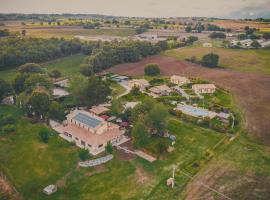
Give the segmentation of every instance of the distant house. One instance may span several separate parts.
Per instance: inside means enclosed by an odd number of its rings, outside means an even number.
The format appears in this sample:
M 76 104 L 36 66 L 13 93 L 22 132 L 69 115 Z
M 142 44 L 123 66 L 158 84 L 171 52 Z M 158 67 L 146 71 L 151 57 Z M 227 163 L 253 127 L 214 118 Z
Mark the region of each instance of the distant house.
M 261 46 L 261 48 L 263 48 L 270 47 L 270 40 L 265 40 L 261 39 L 263 40 L 257 40 L 258 42 Z
M 144 79 L 134 79 L 129 81 L 128 82 L 128 87 L 131 88 L 135 87 L 139 87 L 140 90 L 143 91 L 148 87 L 150 86 L 150 85 L 148 81 Z
M 248 39 L 244 40 L 241 40 L 240 43 L 243 48 L 250 48 L 253 41 L 254 40 Z
M 43 193 L 47 194 L 45 195 L 50 195 L 56 192 L 57 190 L 57 186 L 52 184 L 50 185 L 49 185 L 43 189 Z
M 201 94 L 210 94 L 215 92 L 216 88 L 217 87 L 213 84 L 196 84 L 192 86 L 192 90 L 196 93 Z
M 54 127 L 55 130 L 60 133 L 60 136 L 70 142 L 74 142 L 78 147 L 89 150 L 89 154 L 96 155 L 104 151 L 107 144 L 109 141 L 114 146 L 121 144 L 127 141 L 128 139 L 124 134 L 124 130 L 120 130 L 119 126 L 110 122 L 105 121 L 104 119 L 88 112 L 83 110 L 74 110 L 67 116 L 67 120 L 65 124 Z
M 99 105 L 97 106 L 93 106 L 89 111 L 94 114 L 96 115 L 100 115 L 105 113 L 109 111 L 109 109 L 103 105 Z
M 1 104 L 8 105 L 13 105 L 15 103 L 14 100 L 13 96 L 7 96 L 9 97 L 5 97 L 1 102 Z
M 203 47 L 212 47 L 214 46 L 210 43 L 203 43 Z
M 132 109 L 137 105 L 142 102 L 127 102 L 124 104 L 124 108 L 125 110 L 128 109 Z
M 244 39 L 246 40 L 232 40 L 231 43 L 232 46 L 239 46 L 243 48 L 251 48 L 251 43 L 252 45 L 253 40 L 249 39 Z
M 56 98 L 60 98 L 70 95 L 68 94 L 70 93 L 65 90 L 61 88 L 53 88 L 53 97 Z
M 185 84 L 190 83 L 190 80 L 188 78 L 180 76 L 174 75 L 170 77 L 170 79 L 171 83 L 176 84 L 181 86 L 181 85 Z
M 156 95 L 160 96 L 164 96 L 169 95 L 172 91 L 173 90 L 166 85 L 159 85 L 161 86 L 156 86 L 149 89 L 150 92 Z
M 65 79 L 61 80 L 54 82 L 54 85 L 64 88 L 68 87 L 69 81 L 69 79 Z
M 125 76 L 114 75 L 109 78 L 112 80 L 118 82 L 126 81 L 129 80 L 129 77 Z

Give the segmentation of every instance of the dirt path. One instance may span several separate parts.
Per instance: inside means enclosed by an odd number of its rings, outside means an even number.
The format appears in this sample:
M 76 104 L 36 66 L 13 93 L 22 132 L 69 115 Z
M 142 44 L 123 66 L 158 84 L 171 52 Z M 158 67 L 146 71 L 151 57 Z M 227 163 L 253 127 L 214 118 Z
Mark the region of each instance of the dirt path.
M 269 145 L 270 143 L 270 75 L 264 75 L 240 72 L 236 72 L 231 70 L 221 69 L 210 69 L 194 64 L 182 61 L 169 57 L 157 55 L 145 59 L 139 62 L 135 63 L 124 64 L 118 65 L 109 69 L 110 72 L 126 75 L 144 75 L 144 66 L 149 63 L 155 63 L 160 64 L 161 74 L 170 76 L 175 74 L 193 77 L 199 77 L 210 81 L 221 87 L 222 87 L 232 92 L 237 102 L 244 112 L 245 117 L 248 130 L 255 136 L 263 142 Z

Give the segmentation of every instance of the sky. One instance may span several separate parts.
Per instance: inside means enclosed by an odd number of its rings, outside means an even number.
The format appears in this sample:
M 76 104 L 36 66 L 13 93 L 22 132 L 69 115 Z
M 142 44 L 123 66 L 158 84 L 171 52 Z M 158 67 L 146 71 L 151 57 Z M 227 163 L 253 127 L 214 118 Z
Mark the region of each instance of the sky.
M 248 17 L 252 18 L 261 17 L 270 17 L 270 0 L 0 0 L 0 13 L 72 13 L 95 14 L 101 14 L 117 16 L 128 16 L 151 17 L 188 17 L 192 16 L 211 17 L 231 17 L 235 18 Z

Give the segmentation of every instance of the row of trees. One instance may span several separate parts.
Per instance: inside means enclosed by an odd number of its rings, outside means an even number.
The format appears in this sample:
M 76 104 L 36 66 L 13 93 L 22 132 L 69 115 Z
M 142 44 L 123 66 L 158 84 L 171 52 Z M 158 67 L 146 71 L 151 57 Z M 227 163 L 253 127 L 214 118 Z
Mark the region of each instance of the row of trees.
M 122 42 L 106 43 L 100 48 L 95 50 L 92 55 L 88 57 L 87 62 L 81 66 L 81 73 L 87 76 L 91 75 L 94 73 L 99 72 L 110 67 L 117 64 L 130 62 L 134 62 L 138 61 L 142 58 L 149 56 L 154 55 L 160 52 L 163 47 L 163 43 L 153 44 L 149 42 L 129 41 L 124 41 Z
M 55 38 L 50 39 L 32 38 L 8 37 L 10 38 L 4 38 L 0 40 L 0 70 L 10 68 L 14 68 L 26 63 L 31 62 L 37 62 L 37 63 L 46 61 L 65 56 L 71 55 L 77 53 L 81 53 L 90 54 L 94 48 L 96 48 L 99 44 L 96 42 L 82 42 L 76 39 L 72 40 L 57 39 Z

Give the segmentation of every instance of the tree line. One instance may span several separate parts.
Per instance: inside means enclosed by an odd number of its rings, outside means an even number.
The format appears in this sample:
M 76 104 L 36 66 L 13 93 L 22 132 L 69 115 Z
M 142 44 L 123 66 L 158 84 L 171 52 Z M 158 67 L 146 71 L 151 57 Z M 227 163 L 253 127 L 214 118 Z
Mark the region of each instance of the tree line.
M 113 66 L 113 65 L 130 62 L 135 62 L 139 60 L 148 56 L 154 55 L 158 53 L 162 50 L 162 43 L 154 44 L 149 42 L 129 41 L 124 41 L 122 42 L 118 42 L 108 43 L 104 44 L 101 48 L 95 50 L 88 58 L 85 64 L 81 65 L 81 73 L 88 76 Z
M 61 57 L 70 55 L 78 53 L 90 54 L 94 48 L 98 45 L 98 42 L 82 42 L 76 39 L 70 40 L 58 39 L 54 38 L 50 39 L 32 38 L 8 37 L 10 38 L 2 38 L 0 41 L 0 70 L 12 68 L 15 68 L 23 64 L 30 62 L 43 62 L 47 61 Z

